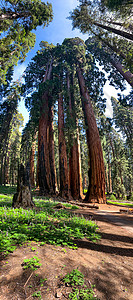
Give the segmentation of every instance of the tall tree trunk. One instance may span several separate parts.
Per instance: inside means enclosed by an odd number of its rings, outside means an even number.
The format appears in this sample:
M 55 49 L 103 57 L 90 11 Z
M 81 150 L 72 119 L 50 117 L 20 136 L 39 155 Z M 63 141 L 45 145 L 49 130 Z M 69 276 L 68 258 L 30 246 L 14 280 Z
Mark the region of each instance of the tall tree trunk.
M 111 169 L 111 164 L 109 159 L 108 161 L 109 175 L 109 193 L 112 194 L 112 182 Z
M 50 106 L 49 109 L 49 153 L 50 167 L 51 173 L 52 185 L 52 189 L 54 190 L 54 194 L 57 190 L 57 180 L 56 173 L 55 162 L 54 145 L 54 133 L 53 116 L 53 107 Z
M 111 61 L 111 63 L 123 77 L 133 88 L 133 75 L 130 71 L 126 70 L 124 66 L 123 65 L 122 66 L 120 62 L 116 61 L 115 60 L 111 58 L 110 63 Z
M 40 193 L 42 194 L 53 193 L 53 195 L 56 191 L 56 178 L 54 162 L 54 148 L 53 131 L 53 127 L 52 116 L 53 114 L 51 105 L 49 105 L 49 98 L 48 91 L 45 91 L 43 96 L 42 99 L 43 104 L 41 108 L 41 115 L 39 121 L 38 142 L 38 178 Z M 52 70 L 52 59 L 49 68 L 47 67 L 45 75 L 43 82 L 50 79 Z
M 60 195 L 63 197 L 69 198 L 69 190 L 68 171 L 67 158 L 66 145 L 64 131 L 64 115 L 63 102 L 63 98 L 61 93 L 59 94 L 58 103 L 58 135 L 59 153 L 59 168 L 60 186 Z
M 70 138 L 71 138 L 71 141 L 70 141 L 72 145 L 70 150 L 69 165 L 69 179 L 71 194 L 74 199 L 82 199 L 83 195 L 82 188 L 82 182 L 81 167 L 80 148 L 79 134 L 78 130 L 76 117 L 74 115 L 74 96 L 72 91 L 71 93 L 69 74 L 67 74 L 67 84 L 69 99 L 69 109 L 71 120 L 75 125 L 76 134 L 76 138 L 75 139 L 72 135 Z M 73 86 L 73 77 L 71 77 L 71 83 Z
M 133 34 L 131 33 L 129 33 L 125 31 L 117 29 L 116 28 L 105 25 L 99 23 L 94 21 L 93 24 L 108 31 L 116 34 L 125 38 L 130 39 L 128 40 L 133 40 Z
M 35 173 L 34 175 L 35 171 L 34 164 L 35 155 L 36 141 L 37 135 L 37 131 L 34 136 L 34 139 L 32 145 L 30 157 L 30 181 L 31 187 L 35 187 Z
M 9 157 L 10 153 L 8 152 L 6 159 L 5 166 L 5 183 L 8 184 L 9 184 Z
M 108 169 L 107 165 L 105 166 L 106 176 L 106 189 L 108 195 L 109 193 L 109 182 Z
M 106 203 L 105 186 L 105 174 L 103 156 L 102 150 L 101 143 L 97 126 L 96 121 L 91 103 L 88 91 L 87 92 L 87 87 L 85 86 L 85 82 L 80 68 L 78 66 L 77 68 L 77 72 L 79 83 L 81 95 L 82 105 L 83 110 L 85 119 L 85 123 L 87 127 L 87 139 L 89 150 L 90 165 L 89 176 L 89 186 L 88 191 L 86 195 L 85 201 L 91 202 Z

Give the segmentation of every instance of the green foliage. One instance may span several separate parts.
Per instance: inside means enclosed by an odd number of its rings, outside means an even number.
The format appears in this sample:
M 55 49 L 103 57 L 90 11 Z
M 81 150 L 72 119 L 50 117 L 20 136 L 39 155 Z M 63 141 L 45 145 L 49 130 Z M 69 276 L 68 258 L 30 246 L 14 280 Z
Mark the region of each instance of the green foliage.
M 38 269 L 41 265 L 41 263 L 39 263 L 40 259 L 36 256 L 32 257 L 34 258 L 29 259 L 25 259 L 22 264 L 24 270 L 27 269 L 33 270 L 31 271 L 37 270 L 37 267 Z
M 96 299 L 98 300 L 94 295 L 94 293 L 93 288 L 89 288 L 91 289 L 82 289 L 78 290 L 80 289 L 75 289 L 74 291 L 69 294 L 69 299 L 75 300 L 79 299 L 80 300 L 92 300 Z
M 108 7 L 107 3 L 116 3 L 120 1 L 108 1 L 104 0 L 98 1 L 99 0 L 91 1 L 85 1 L 79 0 L 80 5 L 71 12 L 70 17 L 72 21 L 73 28 L 77 28 L 81 30 L 82 33 L 87 33 L 92 39 L 96 40 L 96 44 L 100 43 L 102 47 L 99 47 L 99 60 L 101 60 L 101 52 L 103 58 L 103 51 L 104 53 L 104 57 L 103 61 L 105 70 L 109 67 L 108 60 L 111 63 L 113 57 L 115 58 L 115 62 L 119 61 L 122 65 L 122 70 L 127 68 L 132 72 L 133 47 L 132 42 L 132 29 L 133 25 L 132 20 L 132 4 L 126 5 L 124 0 L 124 5 L 118 7 L 116 4 L 116 9 L 111 12 L 106 8 Z M 118 73 L 114 70 L 111 71 L 110 81 L 114 86 L 115 81 L 117 82 L 117 77 L 119 83 L 121 76 L 117 67 Z M 115 76 L 116 74 L 116 80 L 114 80 Z M 111 79 L 113 74 L 113 80 Z
M 43 204 L 40 202 L 41 211 L 38 212 L 34 210 L 13 209 L 4 207 L 0 208 L 0 251 L 6 254 L 14 250 L 17 244 L 21 245 L 23 242 L 33 240 L 42 243 L 39 245 L 46 243 L 66 246 L 73 249 L 77 249 L 77 245 L 75 243 L 75 239 L 81 239 L 85 237 L 93 241 L 95 241 L 100 238 L 99 234 L 97 232 L 98 227 L 95 222 L 86 219 L 82 217 L 77 217 L 73 215 L 70 211 L 64 210 L 56 211 L 52 208 L 53 204 L 43 200 Z M 39 201 L 35 199 L 33 201 L 39 205 Z M 2 198 L 1 200 L 5 205 L 6 201 Z M 8 198 L 8 207 L 9 205 L 9 196 Z M 10 197 L 10 201 L 12 200 Z
M 133 201 L 133 191 L 131 195 L 131 196 L 129 200 L 129 201 Z
M 33 297 L 42 299 L 41 296 L 41 292 L 39 291 L 37 291 L 33 293 L 32 296 Z
M 115 195 L 112 194 L 110 197 L 110 200 L 115 201 L 116 199 Z
M 64 278 L 63 281 L 68 284 L 72 286 L 73 286 L 77 285 L 75 286 L 81 285 L 81 287 L 84 283 L 84 275 L 77 269 L 75 269 L 70 272 L 72 273 L 68 273 Z
M 133 204 L 129 203 L 125 202 L 127 203 L 121 202 L 121 199 L 119 203 L 118 201 L 116 202 L 117 201 L 113 202 L 113 200 L 111 201 L 112 200 L 108 200 L 107 203 L 110 204 L 114 204 L 120 206 L 118 205 L 132 208 L 133 206 Z
M 31 31 L 39 26 L 43 25 L 45 26 L 49 24 L 52 20 L 53 15 L 52 12 L 52 6 L 49 2 L 45 3 L 43 1 L 39 0 L 10 1 L 5 0 L 1 2 L 0 7 L 0 31 L 1 35 L 0 44 L 0 50 L 1 54 L 0 59 L 0 64 L 2 67 L 0 73 L 1 80 L 4 81 L 6 73 L 7 73 L 9 68 L 17 64 L 20 59 L 21 63 L 25 58 L 27 53 L 30 49 L 34 47 L 35 41 L 35 34 Z
M 84 276 L 78 269 L 73 269 L 72 271 L 65 276 L 63 280 L 65 284 L 72 286 L 72 288 L 73 288 L 71 293 L 69 293 L 69 299 L 76 300 L 78 299 L 83 300 L 91 300 L 95 299 L 99 300 L 94 295 L 93 287 L 95 286 L 90 286 L 92 287 L 88 289 L 84 283 L 85 283 Z M 78 289 L 77 287 L 78 285 Z M 82 289 L 81 287 L 82 285 Z

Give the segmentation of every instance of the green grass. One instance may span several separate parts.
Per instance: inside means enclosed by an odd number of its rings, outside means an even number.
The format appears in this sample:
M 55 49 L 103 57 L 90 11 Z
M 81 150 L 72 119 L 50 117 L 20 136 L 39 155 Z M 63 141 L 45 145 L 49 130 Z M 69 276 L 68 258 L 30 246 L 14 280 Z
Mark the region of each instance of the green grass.
M 7 186 L 0 186 L 0 194 L 10 195 L 10 196 L 14 194 L 16 191 L 17 187 L 15 186 L 9 186 L 5 185 Z
M 107 203 L 110 204 L 121 206 L 123 206 L 133 208 L 133 204 L 131 203 L 117 202 L 118 201 L 112 202 L 114 201 L 107 200 Z
M 62 209 L 58 211 L 55 211 L 54 206 L 58 203 L 42 199 L 34 198 L 35 205 L 40 209 L 39 211 L 28 209 L 30 210 L 25 210 L 21 208 L 17 209 L 11 208 L 12 196 L 6 195 L 0 195 L 0 252 L 4 252 L 6 254 L 15 250 L 17 245 L 21 245 L 27 241 L 33 241 L 40 242 L 40 245 L 46 243 L 66 246 L 73 249 L 77 248 L 75 241 L 77 239 L 81 239 L 85 237 L 90 240 L 95 241 L 100 238 L 99 234 L 97 232 L 98 228 L 95 222 L 88 220 L 83 217 L 78 217 L 72 214 L 71 210 Z

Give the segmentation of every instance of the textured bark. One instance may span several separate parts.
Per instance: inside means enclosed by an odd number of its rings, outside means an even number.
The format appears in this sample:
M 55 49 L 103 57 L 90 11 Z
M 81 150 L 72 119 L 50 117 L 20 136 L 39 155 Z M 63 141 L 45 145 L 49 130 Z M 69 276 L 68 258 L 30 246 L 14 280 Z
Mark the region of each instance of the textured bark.
M 105 168 L 106 174 L 106 189 L 108 195 L 109 192 L 109 182 L 108 169 L 106 164 Z
M 43 95 L 42 100 L 43 104 L 41 108 L 41 114 L 39 122 L 38 141 L 38 179 L 40 192 L 41 194 L 45 194 L 50 193 L 55 194 L 56 190 L 56 180 L 55 167 L 54 152 L 54 148 L 53 127 L 53 114 L 51 105 L 49 105 L 49 98 L 48 91 L 45 91 Z M 45 75 L 43 82 L 50 79 L 52 70 L 52 60 L 49 68 L 47 67 Z
M 109 177 L 109 192 L 111 195 L 112 191 L 112 183 L 111 170 L 111 164 L 109 156 L 109 150 L 108 153 L 108 163 Z
M 125 38 L 130 39 L 128 40 L 133 40 L 133 34 L 131 33 L 129 33 L 125 31 L 117 29 L 116 28 L 105 25 L 103 25 L 99 23 L 94 21 L 93 24 L 108 31 L 116 34 Z
M 49 151 L 50 167 L 51 173 L 52 185 L 54 192 L 54 194 L 57 190 L 57 181 L 56 172 L 55 163 L 54 146 L 54 134 L 53 117 L 53 107 L 49 107 Z
M 17 189 L 17 193 L 14 194 L 12 206 L 15 208 L 21 208 L 19 207 L 28 208 L 33 208 L 35 206 L 33 201 L 32 198 L 30 187 L 29 177 L 30 169 L 29 165 L 27 164 L 26 170 L 22 164 L 21 164 L 19 168 L 18 175 Z
M 5 184 L 9 184 L 9 154 L 11 153 L 8 153 L 6 158 L 5 169 Z
M 129 71 L 124 69 L 126 68 L 122 65 L 121 64 L 121 63 L 112 59 L 111 58 L 111 63 L 123 77 L 133 88 L 133 74 Z
M 41 194 L 54 193 L 55 193 L 56 189 L 55 182 L 55 172 L 54 168 L 50 168 L 53 167 L 54 159 L 54 154 L 53 149 L 52 149 L 50 148 L 52 143 L 53 143 L 51 140 L 52 136 L 50 132 L 51 128 L 52 125 L 50 123 L 49 116 L 51 108 L 48 107 L 48 96 L 45 92 L 45 104 L 44 106 L 45 110 L 42 114 L 39 121 L 38 145 L 38 177 L 40 192 Z M 53 148 L 53 144 L 52 147 Z
M 102 150 L 101 143 L 97 126 L 96 121 L 91 103 L 90 99 L 89 94 L 85 85 L 85 82 L 80 68 L 78 66 L 77 71 L 81 95 L 82 105 L 82 106 L 85 119 L 85 123 L 87 127 L 87 140 L 89 151 L 90 164 L 89 177 L 89 186 L 88 191 L 86 195 L 85 201 L 91 202 L 106 203 L 105 186 L 105 174 L 103 156 Z
M 69 109 L 71 118 L 75 123 L 75 128 L 77 132 L 77 137 L 76 139 L 71 136 L 71 141 L 70 141 L 72 145 L 70 150 L 69 163 L 69 181 L 71 194 L 74 199 L 82 199 L 83 195 L 82 188 L 82 182 L 81 167 L 80 148 L 79 134 L 77 124 L 77 120 L 75 119 L 74 112 L 74 108 L 75 108 L 73 92 L 71 92 L 70 87 L 70 83 L 69 74 L 67 74 L 67 84 L 69 99 Z M 73 86 L 73 77 L 71 77 L 71 83 Z
M 60 92 L 58 102 L 58 136 L 59 154 L 59 168 L 60 186 L 60 195 L 63 197 L 69 198 L 69 189 L 68 172 L 67 158 L 66 145 L 64 131 L 64 115 L 63 102 L 63 98 Z
M 35 153 L 36 143 L 37 133 L 35 133 L 34 140 L 32 144 L 31 152 L 30 157 L 30 181 L 31 187 L 35 187 L 35 173 L 34 175 L 35 170 L 34 165 Z

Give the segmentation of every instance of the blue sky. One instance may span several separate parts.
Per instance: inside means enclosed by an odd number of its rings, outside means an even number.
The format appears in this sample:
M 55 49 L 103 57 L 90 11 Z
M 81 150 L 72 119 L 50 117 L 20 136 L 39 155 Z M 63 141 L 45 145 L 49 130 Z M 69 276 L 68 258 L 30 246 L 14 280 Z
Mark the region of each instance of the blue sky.
M 67 1 L 59 0 L 50 0 L 48 1 L 52 4 L 54 17 L 53 16 L 53 20 L 49 25 L 49 26 L 44 28 L 39 26 L 35 32 L 36 36 L 36 43 L 34 49 L 33 49 L 27 54 L 27 58 L 23 64 L 17 64 L 19 65 L 15 68 L 14 79 L 14 80 L 18 79 L 21 75 L 32 58 L 33 57 L 34 57 L 36 53 L 39 48 L 39 44 L 42 40 L 51 43 L 55 44 L 59 43 L 61 44 L 65 38 L 69 38 L 76 37 L 78 36 L 84 40 L 88 38 L 87 34 L 84 35 L 80 33 L 80 31 L 76 29 L 72 31 L 72 25 L 71 20 L 67 19 L 69 15 L 69 12 L 73 10 L 78 4 L 78 0 L 65 0 Z M 117 92 L 114 87 L 109 86 L 108 82 L 107 82 L 104 88 L 105 96 L 107 99 L 107 101 L 106 116 L 111 117 L 112 117 L 112 109 L 110 99 L 111 96 L 117 97 L 118 90 Z M 22 102 L 21 100 L 19 107 L 19 112 L 23 113 L 24 119 L 24 126 L 26 122 L 27 123 L 29 116 L 24 104 L 24 99 Z

